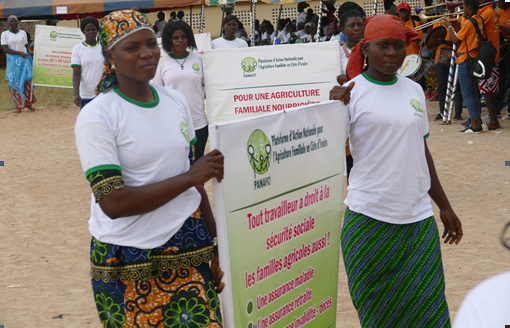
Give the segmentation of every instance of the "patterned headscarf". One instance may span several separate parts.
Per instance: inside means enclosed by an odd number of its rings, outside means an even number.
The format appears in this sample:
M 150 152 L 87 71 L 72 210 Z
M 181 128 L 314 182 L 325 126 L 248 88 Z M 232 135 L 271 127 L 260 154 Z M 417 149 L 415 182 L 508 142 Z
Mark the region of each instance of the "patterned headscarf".
M 115 11 L 104 17 L 99 32 L 99 40 L 101 44 L 105 61 L 102 77 L 97 86 L 96 91 L 96 95 L 114 86 L 117 82 L 115 71 L 106 60 L 106 51 L 111 49 L 120 41 L 131 34 L 143 29 L 153 30 L 149 21 L 145 15 L 135 10 L 123 10 L 119 11 Z
M 380 15 L 376 16 L 371 16 L 365 20 L 365 36 L 352 50 L 346 70 L 347 76 L 349 80 L 364 72 L 363 63 L 363 55 L 361 50 L 363 43 L 365 43 L 388 38 L 392 38 L 405 40 L 407 45 L 413 41 L 419 40 L 420 36 L 415 30 L 405 26 L 404 22 L 399 17 L 392 15 Z

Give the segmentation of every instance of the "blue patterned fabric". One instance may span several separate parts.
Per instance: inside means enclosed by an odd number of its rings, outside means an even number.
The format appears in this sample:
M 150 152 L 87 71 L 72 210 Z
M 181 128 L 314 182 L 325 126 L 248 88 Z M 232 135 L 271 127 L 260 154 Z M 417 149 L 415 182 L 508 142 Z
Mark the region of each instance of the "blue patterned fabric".
M 346 209 L 345 220 L 341 234 L 341 243 L 344 262 L 347 271 L 349 290 L 362 327 L 393 328 L 424 327 L 430 328 L 451 327 L 448 307 L 445 296 L 445 284 L 437 225 L 433 216 L 412 224 L 399 225 L 386 223 Z
M 24 86 L 26 81 L 30 81 L 33 77 L 32 63 L 32 59 L 28 54 L 27 58 L 23 58 L 22 56 L 18 55 L 6 54 L 6 80 L 9 81 L 8 85 L 13 89 L 19 92 L 20 97 L 24 100 L 25 98 Z M 34 90 L 36 89 L 34 85 Z

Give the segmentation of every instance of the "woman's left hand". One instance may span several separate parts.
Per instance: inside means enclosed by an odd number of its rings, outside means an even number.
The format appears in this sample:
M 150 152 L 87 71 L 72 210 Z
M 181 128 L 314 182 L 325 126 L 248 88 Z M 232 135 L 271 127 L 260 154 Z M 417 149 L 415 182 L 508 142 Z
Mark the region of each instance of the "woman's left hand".
M 443 223 L 444 227 L 444 231 L 442 237 L 445 243 L 453 244 L 453 243 L 457 244 L 462 240 L 463 234 L 462 226 L 461 222 L 451 207 L 444 210 L 440 210 L 440 218 Z
M 355 82 L 351 82 L 347 87 L 341 86 L 334 86 L 332 90 L 330 92 L 330 100 L 339 100 L 343 101 L 345 105 L 348 105 L 350 101 L 350 93 L 355 84 Z
M 224 274 L 219 265 L 219 258 L 217 254 L 216 254 L 212 262 L 211 267 L 212 278 L 214 283 L 216 287 L 216 291 L 219 295 L 220 294 L 224 288 L 225 284 L 221 281 L 223 277 Z

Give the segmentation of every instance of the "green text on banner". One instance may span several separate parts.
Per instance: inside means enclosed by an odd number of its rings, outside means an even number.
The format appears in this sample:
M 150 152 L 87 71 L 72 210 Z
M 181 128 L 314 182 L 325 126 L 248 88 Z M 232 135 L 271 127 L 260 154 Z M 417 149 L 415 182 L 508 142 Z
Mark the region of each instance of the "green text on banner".
M 213 124 L 235 120 L 247 117 L 325 101 L 329 100 L 329 92 L 337 83 L 336 78 L 341 73 L 339 46 L 338 42 L 326 42 L 321 43 L 297 44 L 204 51 L 203 58 L 207 106 L 209 122 Z
M 86 39 L 79 28 L 75 28 L 52 26 L 36 25 L 34 51 L 34 60 L 33 81 L 35 85 L 72 88 L 72 77 L 73 71 L 71 67 L 71 53 L 74 46 Z
M 266 328 L 335 327 L 339 256 L 339 248 L 346 132 L 348 123 L 346 106 L 336 100 L 216 125 L 211 131 L 211 147 L 219 149 L 225 156 L 225 179 L 220 183 L 214 182 L 214 191 L 220 263 L 225 274 L 224 281 L 226 285 L 223 295 L 225 328 Z

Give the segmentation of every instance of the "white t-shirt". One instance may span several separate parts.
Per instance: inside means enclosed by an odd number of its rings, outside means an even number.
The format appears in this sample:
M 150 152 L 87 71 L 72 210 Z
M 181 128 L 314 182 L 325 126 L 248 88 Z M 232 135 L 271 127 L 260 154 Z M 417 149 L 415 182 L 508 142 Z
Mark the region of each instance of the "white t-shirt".
M 395 224 L 407 224 L 417 222 L 433 215 L 432 207 L 428 194 L 431 185 L 429 171 L 425 155 L 425 145 L 424 138 L 428 137 L 429 127 L 427 116 L 425 96 L 419 84 L 407 78 L 396 75 L 395 80 L 388 82 L 373 81 L 364 72 L 345 84 L 347 85 L 354 81 L 355 85 L 351 92 L 351 99 L 348 106 L 350 127 L 349 128 L 350 148 L 354 163 L 349 179 L 348 194 L 345 204 L 352 210 L 384 222 Z
M 484 281 L 471 290 L 464 299 L 460 307 L 454 322 L 453 328 L 503 328 L 510 324 L 510 271 L 508 271 L 494 276 Z
M 26 53 L 26 45 L 28 44 L 28 40 L 26 32 L 22 30 L 18 30 L 18 33 L 14 33 L 9 30 L 2 32 L 1 37 L 1 44 L 2 46 L 6 45 L 9 49 L 20 52 Z
M 158 20 L 153 24 L 157 27 L 158 33 L 162 32 L 164 28 L 167 23 L 165 20 Z
M 100 168 L 121 170 L 123 180 L 126 186 L 136 187 L 156 183 L 188 171 L 190 166 L 188 157 L 191 143 L 195 143 L 195 134 L 192 121 L 184 97 L 177 92 L 154 84 L 156 100 L 153 104 L 144 104 L 129 99 L 114 87 L 99 95 L 80 111 L 75 127 L 76 143 L 82 166 L 87 176 Z M 91 216 L 89 220 L 89 229 L 92 235 L 102 242 L 145 249 L 151 249 L 162 245 L 176 233 L 185 221 L 199 206 L 202 197 L 194 187 L 185 191 L 167 203 L 150 212 L 112 220 L 104 213 L 92 194 L 91 199 Z
M 243 40 L 239 38 L 235 38 L 234 40 L 228 40 L 223 37 L 221 37 L 212 41 L 212 49 L 224 49 L 241 48 L 248 47 L 248 44 Z
M 176 90 L 185 96 L 193 121 L 194 128 L 198 130 L 207 126 L 207 118 L 205 113 L 204 104 L 203 76 L 202 57 L 200 54 L 189 52 L 187 57 L 175 59 L 166 54 L 160 59 L 156 73 L 152 82 L 156 84 L 161 85 L 168 89 Z M 179 63 L 183 63 L 184 69 L 182 69 Z
M 312 37 L 311 34 L 303 34 L 303 36 L 299 38 L 301 39 L 306 43 L 310 42 L 312 41 Z
M 346 43 L 345 45 L 341 46 L 340 47 L 340 58 L 342 74 L 346 74 L 346 69 L 348 62 L 349 59 L 348 54 L 350 57 L 351 49 Z
M 300 30 L 295 33 L 296 37 L 300 39 L 301 38 L 305 35 L 305 33 L 304 29 L 302 29 Z
M 334 35 L 330 38 L 329 42 L 330 41 L 340 41 L 341 39 L 341 33 L 338 34 Z
M 300 22 L 305 23 L 306 21 L 307 14 L 305 12 L 301 12 L 298 17 L 297 20 L 296 24 L 299 24 Z
M 291 35 L 291 34 L 284 30 L 278 33 L 278 37 L 280 38 L 280 44 L 285 44 L 289 43 Z
M 102 75 L 104 63 L 104 58 L 102 54 L 102 49 L 100 44 L 98 43 L 93 47 L 88 45 L 84 42 L 76 45 L 72 48 L 71 63 L 71 67 L 77 66 L 81 67 L 80 96 L 83 99 L 92 99 L 96 96 L 95 91 L 97 85 Z

